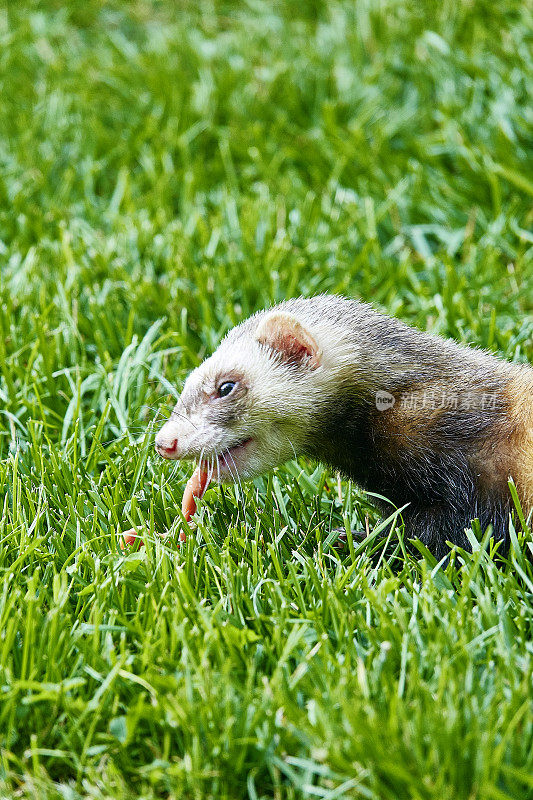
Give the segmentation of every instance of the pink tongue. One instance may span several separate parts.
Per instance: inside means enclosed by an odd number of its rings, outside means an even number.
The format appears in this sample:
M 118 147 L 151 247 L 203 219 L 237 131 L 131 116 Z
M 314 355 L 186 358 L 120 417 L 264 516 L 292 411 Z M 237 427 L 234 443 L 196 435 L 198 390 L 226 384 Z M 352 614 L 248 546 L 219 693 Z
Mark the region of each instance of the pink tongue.
M 187 523 L 191 519 L 197 508 L 196 499 L 202 497 L 208 487 L 209 481 L 208 473 L 199 464 L 186 485 L 183 496 L 181 509 Z M 126 546 L 135 544 L 137 540 L 137 532 L 133 528 L 121 534 L 120 546 L 123 551 Z M 186 535 L 184 531 L 181 531 L 179 537 L 180 541 L 186 541 Z M 143 542 L 139 541 L 139 546 L 143 547 Z
M 184 492 L 181 509 L 186 521 L 190 520 L 196 510 L 196 498 L 201 498 L 206 491 L 209 481 L 208 472 L 199 465 L 198 466 L 187 483 Z

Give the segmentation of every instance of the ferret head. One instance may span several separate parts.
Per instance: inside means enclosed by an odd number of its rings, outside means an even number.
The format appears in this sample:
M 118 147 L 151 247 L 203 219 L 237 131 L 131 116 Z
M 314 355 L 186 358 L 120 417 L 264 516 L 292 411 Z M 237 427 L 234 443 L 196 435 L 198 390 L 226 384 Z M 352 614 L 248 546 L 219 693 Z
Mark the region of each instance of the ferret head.
M 181 395 L 169 419 L 156 436 L 155 446 L 158 453 L 168 459 L 191 459 L 200 461 L 212 475 L 213 479 L 221 482 L 254 477 L 302 453 L 321 393 L 321 385 L 325 379 L 324 356 L 314 335 L 291 314 L 274 309 L 254 316 L 230 332 L 213 355 L 190 374 L 186 381 Z

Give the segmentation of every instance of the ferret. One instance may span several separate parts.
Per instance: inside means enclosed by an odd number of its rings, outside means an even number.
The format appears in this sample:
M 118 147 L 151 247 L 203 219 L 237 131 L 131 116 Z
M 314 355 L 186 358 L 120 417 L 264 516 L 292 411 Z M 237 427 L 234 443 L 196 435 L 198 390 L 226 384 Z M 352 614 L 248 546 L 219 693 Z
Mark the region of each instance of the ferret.
M 216 351 L 188 376 L 175 409 L 155 438 L 156 451 L 166 459 L 193 459 L 219 483 L 253 478 L 301 454 L 324 463 L 364 488 L 389 500 L 375 500 L 382 514 L 406 506 L 402 514 L 408 536 L 420 539 L 439 559 L 449 552 L 448 543 L 470 549 L 466 529 L 476 517 L 484 530 L 491 524 L 494 538 L 507 543 L 509 518 L 513 505 L 507 481 L 513 477 L 524 513 L 533 509 L 533 369 L 528 365 L 511 364 L 482 351 L 419 330 L 377 312 L 367 304 L 338 296 L 325 295 L 293 299 L 259 312 L 229 331 Z

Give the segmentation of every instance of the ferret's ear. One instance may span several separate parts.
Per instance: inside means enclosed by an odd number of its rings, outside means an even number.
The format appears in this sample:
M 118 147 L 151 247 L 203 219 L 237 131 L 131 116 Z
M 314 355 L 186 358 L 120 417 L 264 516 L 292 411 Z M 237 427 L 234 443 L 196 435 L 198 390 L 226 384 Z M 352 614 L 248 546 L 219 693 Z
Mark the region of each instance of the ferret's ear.
M 275 350 L 287 363 L 297 365 L 304 364 L 314 370 L 320 365 L 321 353 L 317 343 L 311 334 L 302 326 L 300 322 L 290 315 L 282 312 L 275 312 L 265 317 L 259 324 L 255 334 L 257 341 Z

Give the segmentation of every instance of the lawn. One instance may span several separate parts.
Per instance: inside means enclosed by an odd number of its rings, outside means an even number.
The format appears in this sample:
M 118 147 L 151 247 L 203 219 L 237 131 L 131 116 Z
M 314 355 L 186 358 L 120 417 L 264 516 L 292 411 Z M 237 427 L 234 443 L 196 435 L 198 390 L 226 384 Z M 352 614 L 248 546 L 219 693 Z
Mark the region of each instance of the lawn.
M 472 554 L 457 552 L 442 566 L 427 553 L 407 550 L 400 519 L 386 549 L 371 497 L 310 461 L 293 462 L 243 487 L 212 488 L 205 494 L 184 548 L 178 549 L 181 495 L 193 466 L 162 462 L 153 450 L 153 438 L 189 371 L 213 349 L 226 330 L 259 308 L 291 296 L 329 291 L 361 298 L 415 326 L 490 350 L 512 361 L 533 361 L 533 115 L 531 106 L 533 11 L 520 0 L 244 0 L 240 2 L 149 0 L 17 0 L 0 11 L 0 798 L 96 799 L 337 800 L 523 800 L 533 797 L 533 581 L 531 532 L 517 518 L 508 559 L 499 559 L 489 538 L 473 524 Z M 119 532 L 134 525 L 143 531 L 146 549 L 121 554 Z M 371 533 L 338 552 L 333 530 L 345 524 Z M 171 532 L 163 544 L 154 532 Z

